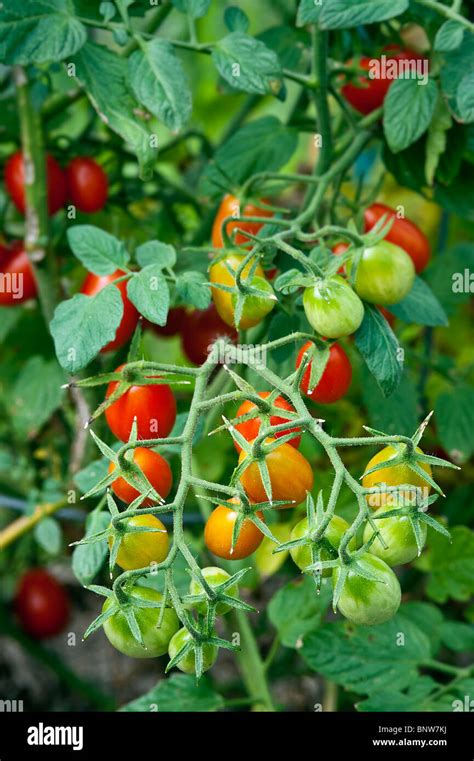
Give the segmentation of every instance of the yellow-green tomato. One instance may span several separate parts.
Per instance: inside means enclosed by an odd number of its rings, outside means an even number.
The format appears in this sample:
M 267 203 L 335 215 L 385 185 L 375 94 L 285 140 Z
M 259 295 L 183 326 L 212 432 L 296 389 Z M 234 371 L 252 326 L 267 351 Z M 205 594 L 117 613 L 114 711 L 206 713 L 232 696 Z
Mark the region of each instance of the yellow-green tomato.
M 392 516 L 385 518 L 377 519 L 377 517 L 391 509 L 390 507 L 382 507 L 374 513 L 375 524 L 379 534 L 370 547 L 369 552 L 385 561 L 389 566 L 395 566 L 411 562 L 418 556 L 418 547 L 410 520 L 407 515 Z M 363 538 L 365 544 L 375 533 L 368 522 L 365 528 Z M 424 544 L 426 540 L 427 528 L 425 522 L 419 522 Z M 381 537 L 387 546 L 385 550 L 380 538 Z
M 306 288 L 303 295 L 303 305 L 306 316 L 312 328 L 325 338 L 337 338 L 350 335 L 358 329 L 364 317 L 364 307 L 359 297 L 343 277 L 337 275 L 324 279 L 320 279 L 312 286 Z
M 330 545 L 327 549 L 322 546 L 320 557 L 321 561 L 333 560 L 337 555 L 337 551 L 343 535 L 350 527 L 348 523 L 340 516 L 334 515 L 331 519 L 324 533 L 324 537 Z M 312 562 L 311 544 L 301 545 L 290 550 L 291 557 L 297 566 L 304 572 Z M 291 533 L 291 540 L 299 539 L 305 536 L 308 532 L 308 520 L 306 516 L 294 526 Z M 322 577 L 328 577 L 332 575 L 332 569 L 322 569 Z M 355 548 L 355 536 L 349 543 L 349 549 Z
M 153 658 L 161 656 L 167 652 L 170 641 L 179 628 L 179 620 L 173 608 L 166 607 L 162 619 L 161 626 L 158 628 L 161 611 L 161 607 L 134 607 L 135 616 L 139 626 L 144 644 L 140 644 L 134 637 L 123 612 L 119 610 L 104 622 L 103 628 L 106 635 L 111 644 L 122 653 L 130 657 L 139 658 Z M 131 596 L 141 602 L 148 601 L 153 603 L 162 602 L 163 596 L 157 591 L 151 588 L 136 586 L 131 593 Z M 113 603 L 112 598 L 107 598 L 103 606 L 102 612 L 106 612 Z
M 168 653 L 171 660 L 184 645 L 192 639 L 192 635 L 183 627 L 177 631 L 172 638 L 169 644 Z M 194 674 L 196 661 L 194 648 L 181 658 L 177 664 L 178 668 L 185 673 L 190 674 Z M 217 649 L 214 645 L 206 644 L 203 647 L 203 672 L 207 671 L 215 663 L 217 656 Z
M 369 574 L 376 577 L 377 581 L 362 577 L 350 569 L 341 594 L 337 606 L 342 615 L 355 624 L 364 625 L 374 625 L 383 623 L 393 617 L 399 608 L 401 597 L 400 585 L 396 576 L 390 567 L 381 559 L 367 552 L 362 555 L 357 561 L 358 565 Z M 335 567 L 333 574 L 333 585 L 335 588 L 341 571 L 340 567 Z
M 398 303 L 404 299 L 410 291 L 413 285 L 415 277 L 415 267 L 411 258 L 402 248 L 383 239 L 374 246 L 365 249 L 357 269 L 355 284 L 355 288 L 359 296 L 366 301 L 379 305 L 390 305 Z
M 227 581 L 231 576 L 225 571 L 217 567 L 207 567 L 202 569 L 202 574 L 209 587 L 214 588 Z M 193 578 L 190 584 L 189 591 L 190 595 L 199 595 L 203 593 L 203 585 Z M 223 615 L 228 612 L 231 608 L 227 603 L 219 602 L 216 608 L 217 615 Z M 205 614 L 207 609 L 207 601 L 203 601 L 192 604 L 200 614 Z M 238 598 L 238 585 L 233 585 L 226 590 L 225 594 L 231 597 Z

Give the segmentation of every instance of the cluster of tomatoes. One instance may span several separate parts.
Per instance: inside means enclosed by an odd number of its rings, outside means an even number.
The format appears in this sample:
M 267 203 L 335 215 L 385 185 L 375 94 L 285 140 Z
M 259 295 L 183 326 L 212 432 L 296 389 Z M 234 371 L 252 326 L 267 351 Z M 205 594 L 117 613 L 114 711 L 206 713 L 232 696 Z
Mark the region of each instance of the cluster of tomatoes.
M 91 213 L 99 211 L 104 207 L 108 197 L 108 179 L 102 167 L 94 160 L 88 157 L 77 157 L 69 162 L 64 171 L 53 156 L 47 154 L 46 161 L 48 209 L 50 215 L 54 214 L 68 202 L 74 205 L 80 212 Z M 0 270 L 2 274 L 20 278 L 22 285 L 21 291 L 15 292 L 3 288 L 0 292 L 0 306 L 12 306 L 29 300 L 37 296 L 37 284 L 23 242 L 17 239 L 6 246 L 0 246 Z M 25 214 L 25 170 L 22 152 L 18 151 L 11 156 L 6 163 L 4 176 L 6 189 L 13 203 L 20 213 Z

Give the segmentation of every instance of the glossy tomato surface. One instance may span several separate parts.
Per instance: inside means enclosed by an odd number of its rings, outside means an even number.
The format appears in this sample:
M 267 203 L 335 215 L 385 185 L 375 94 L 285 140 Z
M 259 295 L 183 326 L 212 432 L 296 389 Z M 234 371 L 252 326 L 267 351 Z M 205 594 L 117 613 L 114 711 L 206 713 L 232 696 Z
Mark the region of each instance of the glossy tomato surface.
M 391 305 L 399 303 L 407 296 L 413 285 L 415 277 L 415 270 L 413 262 L 407 253 L 401 248 L 385 240 L 381 240 L 375 245 L 365 249 L 359 262 L 355 280 L 355 288 L 359 296 L 370 303 L 382 305 Z
M 213 589 L 223 584 L 231 578 L 229 574 L 224 570 L 220 568 L 211 566 L 203 568 L 201 573 L 209 587 Z M 193 577 L 190 583 L 189 590 L 189 594 L 194 596 L 204 594 L 204 588 L 202 584 Z M 231 606 L 224 602 L 219 602 L 216 607 L 216 615 L 223 615 L 231 610 Z M 195 609 L 200 613 L 204 615 L 206 613 L 208 606 L 207 600 L 203 600 L 192 604 Z M 223 593 L 230 597 L 238 598 L 239 590 L 236 584 L 226 589 Z
M 139 386 L 134 384 L 104 412 L 110 429 L 115 436 L 122 441 L 128 442 L 135 416 L 137 420 L 137 439 L 143 439 L 166 438 L 171 431 L 176 419 L 176 403 L 174 395 L 169 385 L 165 384 Z M 112 381 L 107 388 L 106 398 L 110 397 L 117 387 L 119 381 Z M 117 373 L 122 369 L 123 364 L 116 369 Z
M 123 314 L 122 319 L 117 329 L 115 338 L 107 344 L 101 349 L 101 353 L 105 353 L 115 351 L 129 341 L 135 330 L 139 317 L 139 313 L 129 299 L 127 293 L 127 281 L 124 280 L 116 284 L 116 288 L 120 291 L 123 305 Z M 117 270 L 109 275 L 100 276 L 93 273 L 88 274 L 81 288 L 81 293 L 92 297 L 96 295 L 104 288 L 111 284 L 116 280 L 126 274 L 123 270 Z
M 179 628 L 179 620 L 174 610 L 167 606 L 163 614 L 160 604 L 163 600 L 162 594 L 151 588 L 139 586 L 134 586 L 130 593 L 132 602 L 136 601 L 137 606 L 133 608 L 136 620 L 143 640 L 143 644 L 137 641 L 133 635 L 123 612 L 119 610 L 106 620 L 103 626 L 104 632 L 111 644 L 119 651 L 125 655 L 136 658 L 154 658 L 162 656 L 167 652 L 170 640 Z M 113 604 L 112 598 L 107 598 L 103 606 L 102 613 L 107 612 Z M 148 603 L 152 604 L 158 607 L 141 607 Z
M 384 491 L 382 485 L 393 486 L 400 486 L 406 484 L 425 490 L 428 495 L 431 488 L 427 481 L 410 468 L 406 463 L 401 463 L 384 467 L 371 473 L 366 473 L 377 465 L 392 460 L 405 449 L 405 444 L 396 447 L 389 445 L 376 454 L 368 463 L 362 481 L 363 488 L 371 488 L 380 486 L 380 491 L 366 496 L 369 507 L 376 509 L 387 504 L 396 506 L 396 495 Z M 432 473 L 430 465 L 426 463 L 419 463 L 420 467 L 431 477 Z M 422 453 L 421 449 L 417 446 L 416 451 Z M 407 491 L 407 497 L 413 496 Z
M 68 195 L 69 199 L 81 212 L 88 213 L 92 213 L 100 211 L 105 205 L 108 197 L 108 179 L 106 174 L 100 165 L 93 159 L 86 157 L 77 157 L 70 162 L 66 170 L 66 176 Z
M 350 388 L 352 377 L 352 367 L 349 359 L 343 348 L 338 344 L 333 344 L 330 348 L 329 358 L 320 380 L 315 387 L 310 389 L 311 371 L 314 362 L 318 362 L 318 351 L 314 356 L 304 373 L 301 384 L 302 391 L 314 401 L 321 404 L 328 404 L 336 402 L 344 396 Z M 295 367 L 299 367 L 305 354 L 312 346 L 312 342 L 307 342 L 299 351 Z
M 338 609 L 347 619 L 356 624 L 368 626 L 380 624 L 392 618 L 398 610 L 401 600 L 401 592 L 400 585 L 396 576 L 390 567 L 381 559 L 367 552 L 356 561 L 362 572 L 375 578 L 367 578 L 350 570 L 337 605 Z M 335 588 L 339 578 L 340 568 L 336 567 L 333 573 L 333 584 Z
M 201 365 L 206 361 L 209 351 L 217 339 L 226 337 L 231 339 L 233 343 L 237 342 L 238 334 L 235 329 L 224 322 L 219 315 L 214 304 L 211 304 L 206 310 L 196 310 L 186 315 L 181 329 L 183 350 L 187 358 L 196 365 Z
M 192 639 L 192 635 L 183 627 L 177 631 L 170 641 L 168 652 L 170 659 L 174 658 L 178 654 L 182 647 Z M 218 653 L 218 648 L 211 644 L 204 644 L 202 650 L 203 661 L 202 668 L 203 672 L 207 671 L 215 663 Z M 178 669 L 187 674 L 194 674 L 196 663 L 195 651 L 192 649 L 183 656 L 179 661 L 177 665 Z
M 146 528 L 153 529 L 153 531 L 142 531 L 124 534 L 121 540 L 116 562 L 124 570 L 134 570 L 160 563 L 167 557 L 169 546 L 169 540 L 167 531 L 163 523 L 155 516 L 145 513 L 125 519 L 121 524 L 134 528 Z M 112 537 L 109 537 L 109 546 L 112 546 Z
M 308 460 L 297 450 L 285 442 L 266 455 L 265 459 L 269 474 L 272 490 L 272 499 L 277 501 L 284 500 L 290 503 L 284 507 L 290 508 L 305 501 L 308 492 L 312 490 L 314 479 L 312 470 Z M 242 474 L 240 480 L 249 498 L 256 503 L 267 502 L 268 499 L 260 473 L 257 462 L 251 462 Z M 239 456 L 239 464 L 249 456 L 242 450 Z M 273 439 L 268 439 L 269 444 Z
M 162 326 L 146 321 L 146 327 L 152 330 L 159 336 L 168 337 L 179 335 L 183 331 L 187 316 L 187 312 L 185 307 L 173 307 L 168 312 L 166 325 Z
M 311 326 L 322 336 L 328 338 L 338 338 L 352 334 L 357 330 L 362 322 L 364 314 L 364 307 L 359 297 L 344 278 L 337 274 L 326 279 L 321 279 L 313 286 L 305 288 L 303 296 L 303 305 L 306 316 Z
M 349 524 L 340 516 L 334 515 L 331 519 L 323 535 L 324 539 L 327 540 L 327 546 L 320 548 L 320 561 L 328 561 L 336 558 L 338 549 L 343 536 L 350 528 Z M 304 571 L 313 563 L 311 542 L 310 543 L 298 546 L 290 550 L 291 557 L 300 570 Z M 291 540 L 298 540 L 308 536 L 309 524 L 306 516 L 294 526 L 291 533 Z M 325 567 L 322 571 L 322 577 L 328 577 L 332 575 L 332 569 Z M 349 548 L 353 549 L 355 545 L 355 537 L 349 542 Z
M 414 264 L 417 273 L 421 272 L 425 269 L 429 262 L 431 257 L 431 248 L 427 237 L 416 224 L 406 218 L 399 218 L 395 209 L 380 203 L 374 203 L 364 211 L 364 224 L 366 232 L 370 231 L 383 216 L 387 215 L 388 219 L 394 219 L 393 224 L 390 230 L 384 239 L 398 246 L 406 251 L 411 258 Z
M 253 441 L 258 435 L 261 425 L 261 421 L 260 417 L 256 417 L 247 421 L 240 423 L 236 423 L 235 427 L 248 442 Z M 293 432 L 298 435 L 286 442 L 297 449 L 301 442 L 300 428 L 291 428 L 275 434 L 275 438 L 279 438 Z M 255 404 L 250 401 L 245 401 L 238 409 L 236 417 L 242 417 L 257 409 Z M 283 411 L 295 412 L 292 406 L 283 396 L 278 396 L 272 403 Z M 270 425 L 275 426 L 280 425 L 288 422 L 289 418 L 283 415 L 272 415 L 270 418 Z M 263 399 L 267 399 L 271 392 L 259 392 L 259 396 Z M 238 452 L 241 450 L 240 445 L 235 441 L 233 442 Z
M 27 571 L 21 578 L 16 593 L 14 603 L 16 612 L 22 628 L 31 636 L 38 639 L 51 637 L 62 631 L 68 622 L 70 609 L 69 598 L 65 588 L 52 576 L 46 570 L 38 568 Z
M 209 275 L 210 283 L 234 287 L 236 282 L 234 274 L 245 257 L 240 254 L 231 254 L 226 257 L 217 261 L 210 266 Z M 261 298 L 257 296 L 250 296 L 245 303 L 242 316 L 238 325 L 239 329 L 246 329 L 259 324 L 262 320 L 274 307 L 274 300 Z M 235 329 L 235 294 L 215 287 L 212 290 L 212 298 L 219 315 L 224 322 L 231 327 Z M 262 267 L 258 264 L 255 269 L 251 284 L 260 290 L 264 290 L 272 295 L 274 290 L 265 278 Z M 243 270 L 242 276 L 244 280 L 249 274 L 252 264 L 247 264 Z
M 168 496 L 172 486 L 172 474 L 171 469 L 168 463 L 160 454 L 145 447 L 138 447 L 133 450 L 133 461 L 141 470 L 157 493 L 164 499 Z M 139 496 L 139 492 L 122 477 L 118 477 L 111 485 L 112 490 L 116 496 L 124 502 L 128 504 L 132 502 Z M 146 498 L 140 505 L 144 507 L 156 503 L 150 498 Z M 110 461 L 109 470 L 109 474 L 115 470 L 115 464 Z
M 220 505 L 213 510 L 206 523 L 204 537 L 207 548 L 216 556 L 229 560 L 238 560 L 248 557 L 260 546 L 264 535 L 260 530 L 250 519 L 246 518 L 243 523 L 236 544 L 232 546 L 233 531 L 238 512 L 224 505 Z M 263 514 L 258 512 L 259 519 L 263 520 Z M 229 501 L 236 503 L 236 498 Z
M 2 275 L 2 284 L 0 288 L 0 306 L 12 306 L 23 303 L 33 298 L 37 295 L 37 287 L 33 271 L 27 254 L 21 241 L 15 241 L 9 246 L 0 246 L 0 275 Z
M 246 243 L 250 239 L 243 233 L 248 232 L 253 235 L 257 235 L 263 224 L 255 222 L 239 222 L 239 216 L 267 217 L 272 218 L 273 212 L 251 203 L 247 203 L 242 207 L 239 199 L 228 193 L 222 201 L 214 221 L 212 232 L 212 243 L 213 247 L 218 248 L 224 247 L 223 225 L 226 218 L 233 217 L 236 221 L 229 221 L 226 227 L 227 234 L 232 240 L 232 232 L 236 227 L 245 232 L 237 233 L 234 242 L 238 245 Z M 263 199 L 262 203 L 269 203 Z
M 21 213 L 25 214 L 25 193 L 24 188 L 25 180 L 23 154 L 19 150 L 9 158 L 5 166 L 5 185 L 12 200 L 16 207 Z M 67 190 L 65 174 L 60 166 L 52 156 L 49 154 L 46 158 L 46 166 L 48 193 L 48 210 L 50 215 L 56 213 L 65 203 L 67 199 Z
M 379 534 L 370 547 L 369 552 L 383 560 L 392 567 L 411 562 L 418 556 L 419 550 L 409 515 L 404 514 L 400 508 L 400 514 L 384 518 L 379 516 L 394 508 L 386 507 L 381 507 L 373 515 L 376 528 Z M 363 539 L 364 543 L 370 540 L 375 532 L 367 522 L 364 532 Z M 427 524 L 419 522 L 421 543 L 423 546 L 426 540 L 427 530 Z

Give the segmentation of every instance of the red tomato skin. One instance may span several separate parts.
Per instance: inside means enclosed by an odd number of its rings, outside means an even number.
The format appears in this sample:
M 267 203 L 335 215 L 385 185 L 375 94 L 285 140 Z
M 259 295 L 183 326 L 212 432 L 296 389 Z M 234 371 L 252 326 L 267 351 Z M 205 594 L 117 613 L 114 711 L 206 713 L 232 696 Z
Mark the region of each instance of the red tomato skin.
M 256 236 L 264 224 L 255 222 L 240 222 L 237 217 L 244 216 L 273 217 L 273 212 L 269 211 L 251 203 L 246 204 L 241 211 L 241 205 L 239 200 L 235 195 L 228 194 L 224 196 L 214 221 L 212 232 L 212 244 L 214 248 L 224 248 L 223 224 L 225 219 L 232 216 L 236 217 L 235 222 L 230 221 L 227 225 L 227 233 L 231 238 L 232 230 L 237 227 Z M 240 245 L 249 242 L 248 237 L 241 233 L 237 233 L 234 240 L 235 244 Z M 262 199 L 262 203 L 268 204 L 267 200 Z
M 157 335 L 165 337 L 172 337 L 180 334 L 183 330 L 187 314 L 185 307 L 174 307 L 169 310 L 166 325 L 162 326 L 146 321 L 146 327 L 151 329 Z
M 17 209 L 23 214 L 25 213 L 24 172 L 24 165 L 22 151 L 16 151 L 8 160 L 5 166 L 5 184 L 12 200 Z M 47 155 L 46 159 L 46 163 L 48 194 L 48 210 L 50 215 L 54 214 L 65 204 L 67 197 L 67 191 L 65 173 L 55 159 L 51 155 Z
M 364 226 L 365 232 L 370 231 L 384 214 L 388 214 L 390 218 L 394 218 L 394 222 L 389 232 L 385 237 L 386 240 L 404 249 L 410 256 L 415 266 L 416 271 L 419 275 L 427 266 L 431 257 L 431 251 L 430 244 L 427 238 L 417 225 L 406 218 L 397 218 L 395 209 L 380 203 L 374 203 L 364 211 Z
M 122 281 L 116 285 L 121 294 L 123 305 L 123 315 L 114 339 L 101 349 L 101 353 L 107 353 L 116 350 L 128 342 L 135 330 L 139 317 L 139 313 L 128 298 L 127 291 L 127 281 Z M 121 270 L 117 270 L 109 275 L 100 276 L 93 273 L 88 274 L 81 288 L 81 293 L 90 296 L 95 296 L 104 288 L 127 273 Z
M 249 442 L 257 438 L 260 428 L 261 423 L 260 418 L 255 418 L 234 426 L 244 437 Z M 286 442 L 298 450 L 301 442 L 300 428 L 293 428 L 283 432 L 278 432 L 274 434 L 274 438 L 279 438 L 291 432 L 300 434 Z M 255 405 L 249 401 L 245 401 L 238 409 L 236 417 L 242 416 L 250 412 L 255 409 Z M 294 411 L 293 406 L 282 397 L 278 396 L 275 401 L 274 404 L 283 410 Z M 288 422 L 288 417 L 272 415 L 270 419 L 272 425 L 279 425 Z M 259 392 L 259 396 L 265 400 L 271 392 Z M 238 452 L 242 451 L 240 446 L 234 439 L 234 444 Z
M 392 329 L 395 323 L 395 316 L 384 307 L 383 306 L 379 306 L 378 308 L 389 324 Z
M 52 637 L 63 630 L 69 619 L 70 608 L 68 596 L 64 588 L 56 579 L 43 569 L 31 569 L 22 576 L 17 587 L 14 603 L 17 616 L 23 629 L 31 636 L 38 639 Z
M 166 384 L 159 385 L 133 386 L 109 407 L 105 411 L 105 416 L 110 429 L 117 438 L 124 442 L 128 441 L 135 415 L 137 418 L 137 439 L 155 439 L 167 437 L 174 425 L 176 418 L 176 401 L 170 386 Z M 109 384 L 106 394 L 106 399 L 113 393 L 119 383 L 114 381 Z M 116 369 L 117 373 L 122 369 L 123 364 Z M 158 431 L 152 430 L 156 424 Z
M 133 461 L 141 470 L 153 487 L 164 500 L 165 500 L 172 488 L 172 474 L 171 469 L 168 463 L 160 454 L 145 447 L 136 447 L 134 451 Z M 124 502 L 129 504 L 139 496 L 139 492 L 122 477 L 118 477 L 111 485 L 112 490 L 116 496 Z M 147 507 L 155 504 L 152 499 L 148 498 L 141 503 L 141 507 Z M 115 470 L 115 466 L 112 461 L 109 466 L 109 474 Z
M 0 274 L 21 277 L 22 293 L 20 298 L 14 297 L 14 293 L 0 290 L 0 306 L 12 306 L 23 303 L 37 296 L 37 286 L 32 268 L 27 255 L 22 241 L 15 241 L 8 247 L 0 246 Z
M 206 310 L 196 310 L 186 315 L 182 328 L 182 347 L 187 359 L 197 365 L 201 365 L 207 360 L 209 347 L 220 337 L 227 337 L 231 339 L 233 343 L 237 343 L 238 335 L 236 330 L 224 322 L 219 315 L 213 302 Z
M 108 179 L 106 174 L 100 165 L 93 159 L 86 157 L 77 157 L 70 162 L 66 170 L 66 176 L 68 195 L 71 202 L 76 206 L 79 211 L 86 213 L 92 213 L 100 211 L 106 204 L 108 196 Z
M 367 115 L 378 108 L 383 104 L 386 95 L 394 79 L 383 77 L 376 79 L 372 79 L 368 76 L 361 75 L 359 78 L 360 87 L 350 83 L 345 85 L 341 89 L 341 93 L 354 109 L 363 115 Z M 423 55 L 407 49 L 405 50 L 396 45 L 390 45 L 385 47 L 383 53 L 386 57 L 387 61 L 393 60 L 397 61 L 410 59 L 417 60 L 423 59 Z M 370 63 L 377 57 L 361 57 L 359 61 L 360 68 L 368 72 L 370 69 Z M 348 66 L 352 63 L 352 59 L 347 62 Z
M 330 404 L 335 402 L 342 398 L 348 391 L 350 387 L 352 378 L 352 367 L 349 359 L 346 353 L 339 344 L 333 344 L 330 348 L 330 354 L 329 359 L 321 378 L 316 387 L 310 392 L 308 391 L 309 387 L 311 370 L 311 363 L 307 368 L 303 376 L 301 387 L 305 394 L 314 401 L 320 404 Z M 307 342 L 299 351 L 295 367 L 299 367 L 303 359 L 304 354 L 311 346 L 311 342 Z
M 337 255 L 341 255 L 346 252 L 349 247 L 349 245 L 350 244 L 341 242 L 332 247 L 332 250 L 333 254 Z M 337 272 L 339 274 L 345 274 L 345 267 L 344 265 L 338 269 Z

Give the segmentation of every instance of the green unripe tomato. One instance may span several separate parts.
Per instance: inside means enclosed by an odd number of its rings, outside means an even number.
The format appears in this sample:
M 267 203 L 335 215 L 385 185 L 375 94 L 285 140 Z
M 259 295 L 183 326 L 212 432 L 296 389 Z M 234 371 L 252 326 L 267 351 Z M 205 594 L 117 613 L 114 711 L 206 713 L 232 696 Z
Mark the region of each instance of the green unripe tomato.
M 325 561 L 334 559 L 336 553 L 343 535 L 350 527 L 348 523 L 340 516 L 334 515 L 331 519 L 324 533 L 324 538 L 328 540 L 333 549 L 335 554 L 331 555 L 329 551 L 323 547 L 320 554 L 321 561 Z M 292 558 L 296 565 L 303 571 L 312 563 L 311 546 L 308 544 L 291 549 L 290 552 Z M 306 535 L 308 531 L 308 520 L 306 516 L 294 526 L 291 533 L 291 540 L 299 539 Z M 328 568 L 322 570 L 322 577 L 329 577 L 332 573 L 332 569 Z M 355 536 L 349 543 L 349 549 L 355 548 Z
M 358 295 L 342 277 L 335 275 L 324 280 L 320 280 L 314 285 L 305 289 L 303 296 L 303 304 L 306 316 L 313 329 L 326 338 L 337 338 L 350 335 L 358 329 L 363 319 L 364 313 L 364 307 Z
M 115 648 L 124 654 L 136 658 L 153 658 L 161 656 L 166 653 L 171 639 L 179 627 L 179 621 L 174 609 L 166 607 L 160 628 L 158 626 L 161 611 L 160 607 L 151 607 L 147 608 L 135 607 L 134 612 L 143 638 L 144 646 L 135 639 L 126 620 L 124 613 L 119 610 L 104 623 L 103 628 L 108 639 Z M 136 586 L 131 593 L 132 598 L 144 601 L 161 602 L 164 597 L 157 591 L 150 588 Z M 106 612 L 113 603 L 113 598 L 107 598 L 103 606 L 102 612 Z
M 382 538 L 387 546 L 385 550 L 378 536 L 371 546 L 369 552 L 385 561 L 388 565 L 393 566 L 409 563 L 418 556 L 418 548 L 412 526 L 408 515 L 401 515 L 376 520 L 375 524 Z M 363 538 L 364 544 L 372 537 L 374 533 L 369 523 L 367 523 L 364 532 Z M 378 509 L 374 514 L 374 519 L 392 508 L 386 506 Z M 427 524 L 419 522 L 423 537 L 423 545 L 426 540 Z
M 379 305 L 390 305 L 398 303 L 404 299 L 410 291 L 413 285 L 415 277 L 415 269 L 412 259 L 403 249 L 383 239 L 373 247 L 365 249 L 357 269 L 355 288 L 361 298 L 371 303 Z
M 207 567 L 202 569 L 202 574 L 208 584 L 211 588 L 215 588 L 229 579 L 230 575 L 225 571 L 217 567 Z M 189 592 L 192 595 L 198 595 L 204 592 L 201 583 L 193 578 L 190 583 Z M 219 602 L 216 607 L 216 611 L 217 615 L 223 615 L 228 612 L 231 608 L 227 603 Z M 193 603 L 193 607 L 200 613 L 205 614 L 207 610 L 207 601 L 200 601 L 202 602 Z M 237 598 L 239 591 L 237 585 L 233 585 L 226 590 L 226 595 Z
M 274 291 L 270 283 L 263 277 L 257 275 L 252 278 L 252 286 L 274 297 L 272 298 L 264 298 L 254 295 L 246 296 L 241 319 L 241 324 L 246 324 L 254 326 L 260 323 L 264 318 L 268 314 L 272 311 L 276 303 L 274 296 Z M 237 297 L 234 293 L 232 296 L 232 305 L 235 310 L 237 302 Z
M 192 635 L 183 627 L 176 632 L 169 643 L 168 653 L 171 660 L 185 644 L 192 639 Z M 195 674 L 195 651 L 191 650 L 181 658 L 177 665 L 180 670 L 188 674 Z M 214 645 L 206 644 L 203 647 L 203 672 L 207 671 L 215 663 L 217 656 L 217 649 Z
M 377 577 L 378 581 L 370 580 L 350 571 L 345 582 L 337 607 L 342 614 L 353 623 L 361 625 L 374 625 L 383 623 L 393 617 L 399 608 L 401 597 L 401 590 L 397 577 L 389 566 L 381 559 L 367 552 L 358 559 L 357 563 L 369 573 Z M 333 573 L 333 586 L 336 586 L 341 568 L 336 566 Z

